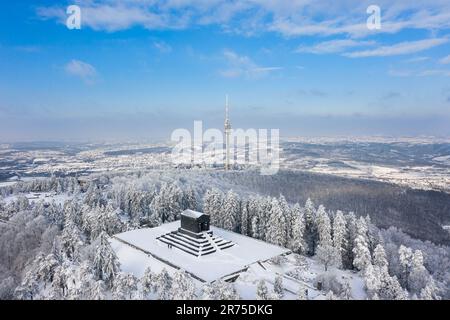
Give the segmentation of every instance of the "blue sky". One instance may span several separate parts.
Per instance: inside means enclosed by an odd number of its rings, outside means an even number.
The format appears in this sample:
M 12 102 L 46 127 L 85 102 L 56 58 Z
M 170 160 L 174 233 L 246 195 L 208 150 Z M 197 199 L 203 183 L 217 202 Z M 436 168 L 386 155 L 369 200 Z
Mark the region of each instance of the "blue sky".
M 191 128 L 193 120 L 204 120 L 206 127 L 221 127 L 223 122 L 223 106 L 225 93 L 230 95 L 232 120 L 235 127 L 251 128 L 279 128 L 282 135 L 425 135 L 450 136 L 450 2 L 442 0 L 419 1 L 413 4 L 403 0 L 362 1 L 256 0 L 229 1 L 219 0 L 116 0 L 73 0 L 67 1 L 20 1 L 1 4 L 0 17 L 0 141 L 33 140 L 91 140 L 168 138 L 174 128 Z M 65 25 L 67 5 L 77 4 L 81 9 L 82 30 L 69 30 Z M 366 7 L 376 3 L 381 9 L 381 30 L 368 30 Z

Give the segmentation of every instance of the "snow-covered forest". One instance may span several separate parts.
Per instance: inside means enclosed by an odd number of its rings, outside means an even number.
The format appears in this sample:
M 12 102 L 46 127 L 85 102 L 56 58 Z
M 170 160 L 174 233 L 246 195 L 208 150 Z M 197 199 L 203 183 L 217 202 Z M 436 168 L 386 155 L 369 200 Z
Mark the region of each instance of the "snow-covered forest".
M 73 177 L 57 178 L 41 178 L 0 188 L 0 299 L 240 299 L 239 292 L 233 283 L 218 281 L 199 287 L 189 275 L 181 270 L 171 274 L 164 269 L 158 273 L 148 268 L 141 278 L 121 270 L 120 263 L 108 239 L 112 235 L 137 228 L 152 227 L 177 220 L 181 211 L 187 208 L 202 211 L 210 215 L 212 225 L 290 249 L 300 262 L 303 257 L 319 263 L 323 269 L 315 281 L 320 282 L 327 299 L 356 299 L 350 292 L 349 283 L 339 281 L 335 271 L 340 270 L 360 276 L 363 280 L 367 299 L 450 299 L 450 247 L 412 238 L 397 228 L 382 229 L 373 224 L 369 215 L 328 209 L 313 199 L 298 203 L 288 202 L 282 192 L 276 196 L 263 195 L 226 181 L 205 181 L 201 171 L 192 170 L 188 177 L 184 175 L 160 173 L 104 174 L 81 179 Z M 257 299 L 284 299 L 282 277 L 276 276 L 273 285 L 261 280 L 255 284 Z M 298 288 L 297 299 L 306 299 L 305 289 Z

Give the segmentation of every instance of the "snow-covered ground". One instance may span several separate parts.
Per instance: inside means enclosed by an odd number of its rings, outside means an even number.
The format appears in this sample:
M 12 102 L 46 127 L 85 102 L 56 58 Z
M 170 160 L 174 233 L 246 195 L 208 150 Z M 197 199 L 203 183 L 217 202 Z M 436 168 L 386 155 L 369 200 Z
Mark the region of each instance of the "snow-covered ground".
M 209 255 L 197 257 L 176 248 L 171 248 L 156 239 L 158 237 L 178 229 L 180 225 L 180 221 L 176 221 L 154 228 L 148 228 L 135 230 L 115 235 L 115 238 L 137 247 L 186 271 L 208 282 L 214 281 L 245 269 L 250 265 L 259 261 L 265 261 L 272 258 L 289 252 L 289 250 L 235 233 L 211 226 L 211 229 L 214 234 L 226 240 L 232 241 L 235 245 L 230 248 L 217 251 Z M 121 246 L 117 246 L 118 250 L 122 250 Z
M 45 192 L 41 193 L 33 192 L 34 193 L 22 194 L 31 202 L 38 202 L 43 201 L 46 203 L 50 203 L 54 202 L 57 204 L 63 205 L 65 202 L 71 198 L 69 195 L 65 194 L 56 194 L 52 192 Z M 16 200 L 17 200 L 18 196 L 16 195 L 12 195 L 14 196 L 10 196 L 3 199 L 6 204 L 9 204 Z
M 276 275 L 280 275 L 283 277 L 284 299 L 296 299 L 299 289 L 307 290 L 308 294 L 308 299 L 315 300 L 320 300 L 325 298 L 327 292 L 315 289 L 315 281 L 318 276 L 324 273 L 323 265 L 313 259 L 293 254 L 288 254 L 278 265 L 271 261 L 251 264 L 246 271 L 242 272 L 234 283 L 236 289 L 242 299 L 255 299 L 257 285 L 260 280 L 264 280 L 269 290 L 272 291 Z M 153 272 L 158 273 L 165 269 L 173 276 L 177 270 L 161 261 L 152 257 L 121 242 L 111 237 L 110 242 L 120 261 L 122 272 L 131 273 L 137 277 L 142 277 L 147 267 L 150 267 Z M 344 271 L 333 268 L 330 268 L 329 272 L 336 275 L 337 279 L 349 282 L 353 299 L 361 300 L 366 299 L 363 280 L 359 275 L 349 271 Z M 197 288 L 196 293 L 200 294 L 203 283 L 193 278 L 193 280 Z M 300 266 L 298 260 L 302 261 Z M 223 266 L 216 266 L 217 269 Z
M 255 299 L 257 285 L 260 280 L 264 280 L 269 290 L 273 291 L 273 285 L 277 276 L 282 276 L 283 281 L 284 295 L 283 299 L 296 299 L 298 294 L 299 290 L 308 290 L 308 299 L 317 300 L 326 299 L 327 290 L 321 291 L 316 289 L 316 283 L 317 277 L 325 273 L 323 265 L 314 259 L 288 253 L 288 250 L 257 240 L 252 239 L 235 233 L 212 227 L 213 232 L 222 237 L 238 244 L 233 247 L 225 250 L 214 255 L 202 257 L 195 257 L 175 248 L 171 249 L 157 241 L 156 237 L 171 231 L 179 226 L 179 222 L 173 222 L 157 228 L 135 230 L 123 233 L 111 238 L 110 242 L 119 259 L 122 271 L 141 277 L 149 266 L 153 272 L 158 273 L 165 269 L 172 275 L 177 271 L 178 267 L 208 281 L 212 281 L 226 275 L 245 268 L 234 283 L 236 289 L 242 299 Z M 357 273 L 331 268 L 326 273 L 331 274 L 341 282 L 349 282 L 353 299 L 366 299 L 363 280 Z M 170 265 L 137 249 L 139 248 L 149 251 L 170 262 Z M 194 278 L 197 288 L 196 292 L 199 294 L 204 283 Z M 123 242 L 123 240 L 133 243 L 137 248 L 131 246 Z M 271 259 L 269 258 L 283 254 L 282 258 Z

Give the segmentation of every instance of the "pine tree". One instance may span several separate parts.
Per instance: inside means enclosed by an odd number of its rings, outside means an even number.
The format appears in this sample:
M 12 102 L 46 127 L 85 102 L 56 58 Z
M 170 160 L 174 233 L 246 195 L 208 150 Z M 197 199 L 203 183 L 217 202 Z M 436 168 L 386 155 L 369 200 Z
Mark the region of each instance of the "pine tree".
M 240 214 L 240 202 L 238 198 L 237 194 L 231 190 L 227 192 L 223 206 L 222 216 L 223 218 L 223 228 L 231 231 L 235 231 L 237 226 L 237 219 Z
M 378 244 L 375 248 L 373 255 L 373 258 L 374 266 L 380 267 L 378 268 L 382 269 L 388 269 L 388 264 L 385 251 L 382 245 L 380 244 Z
M 339 267 L 343 267 L 343 262 L 345 258 L 346 251 L 347 245 L 347 240 L 346 236 L 347 232 L 346 225 L 346 221 L 344 216 L 342 212 L 338 210 L 334 218 L 333 223 L 333 245 L 335 249 L 336 253 L 336 265 Z
M 90 288 L 89 299 L 90 300 L 106 300 L 107 296 L 106 292 L 106 288 L 105 283 L 101 280 L 99 280 L 94 283 L 94 285 Z
M 61 244 L 63 252 L 67 258 L 77 260 L 79 253 L 80 248 L 83 244 L 81 233 L 79 229 L 72 220 L 66 220 L 65 225 L 63 231 L 61 235 Z
M 218 227 L 223 227 L 223 220 L 221 216 L 222 209 L 223 205 L 223 195 L 218 189 L 214 188 L 213 189 L 207 190 L 204 197 L 203 202 L 203 209 L 204 213 L 209 215 L 211 224 Z
M 286 222 L 286 218 L 279 204 L 279 201 L 275 198 L 273 198 L 271 208 L 270 216 L 268 226 L 268 232 L 266 236 L 266 240 L 271 243 L 281 246 L 286 247 L 287 243 L 288 237 L 285 226 Z
M 415 250 L 412 257 L 411 262 L 411 270 L 408 279 L 408 286 L 411 293 L 419 294 L 424 287 L 430 282 L 430 275 L 428 271 L 424 266 L 423 253 L 419 250 Z
M 441 297 L 437 294 L 439 294 L 439 290 L 436 285 L 434 280 L 430 280 L 425 287 L 421 290 L 419 298 L 422 300 L 441 300 Z
M 292 237 L 290 247 L 291 250 L 296 253 L 302 254 L 306 252 L 306 244 L 304 240 L 305 226 L 305 222 L 303 213 L 298 203 L 292 209 L 293 220 L 292 233 Z
M 318 245 L 316 251 L 317 258 L 324 264 L 325 271 L 327 271 L 330 265 L 336 265 L 338 260 L 337 250 L 335 248 L 332 243 L 330 219 L 323 206 L 320 206 L 317 212 L 317 219 L 318 241 Z
M 127 273 L 128 274 L 123 273 L 119 273 L 115 278 L 114 282 L 113 291 L 113 296 L 115 300 L 130 300 L 134 299 L 137 295 L 138 285 L 138 279 L 134 275 Z
M 146 299 L 150 293 L 155 291 L 156 289 L 156 283 L 155 285 L 156 279 L 157 281 L 156 276 L 152 271 L 150 267 L 147 267 L 142 278 L 141 279 L 140 283 L 141 281 L 142 299 Z
M 184 192 L 183 199 L 183 203 L 182 208 L 183 210 L 190 209 L 195 211 L 196 209 L 197 211 L 197 202 L 194 189 L 191 187 Z
M 111 288 L 115 277 L 119 271 L 120 267 L 119 261 L 108 240 L 108 235 L 104 232 L 102 232 L 99 237 L 99 245 L 97 246 L 93 265 L 95 273 L 99 280 L 103 280 L 108 287 Z
M 317 230 L 315 220 L 315 215 L 316 211 L 313 202 L 308 198 L 306 202 L 304 210 L 305 226 L 305 239 L 307 246 L 307 251 L 308 255 L 313 256 L 315 253 L 317 238 Z
M 239 300 L 239 296 L 233 284 L 223 281 L 224 280 L 220 280 L 214 283 L 216 295 L 214 300 Z
M 367 244 L 363 236 L 360 235 L 359 234 L 355 240 L 355 246 L 353 250 L 354 255 L 354 259 L 353 264 L 357 269 L 363 271 L 370 265 L 371 265 L 371 257 L 370 252 L 367 246 Z
M 273 291 L 274 289 L 274 295 L 275 295 L 280 299 L 284 297 L 283 279 L 282 278 L 279 274 L 275 278 Z
M 399 279 L 401 283 L 405 288 L 409 289 L 409 285 L 408 281 L 412 266 L 413 252 L 411 249 L 401 245 L 399 248 L 398 252 L 401 269 L 400 279 Z
M 351 212 L 345 216 L 347 228 L 346 239 L 345 243 L 346 245 L 345 251 L 343 257 L 343 263 L 344 269 L 353 269 L 354 267 L 353 263 L 354 259 L 354 255 L 353 250 L 355 245 L 355 241 L 358 234 L 357 231 L 357 225 L 356 221 L 357 221 L 355 214 Z
M 248 201 L 242 201 L 241 210 L 241 215 L 240 222 L 241 220 L 240 229 L 241 234 L 245 235 L 249 235 L 249 232 L 251 224 L 249 218 L 249 216 Z
M 195 299 L 195 286 L 190 276 L 183 271 L 176 272 L 173 280 L 172 291 L 172 300 L 191 300 Z
M 268 289 L 264 280 L 260 280 L 258 283 L 256 293 L 256 299 L 259 300 L 268 300 L 269 298 L 269 296 Z
M 158 295 L 158 299 L 161 300 L 169 300 L 173 297 L 171 295 L 172 291 L 171 288 L 172 290 L 173 281 L 171 277 L 168 273 L 165 267 L 157 277 L 156 284 L 156 291 Z

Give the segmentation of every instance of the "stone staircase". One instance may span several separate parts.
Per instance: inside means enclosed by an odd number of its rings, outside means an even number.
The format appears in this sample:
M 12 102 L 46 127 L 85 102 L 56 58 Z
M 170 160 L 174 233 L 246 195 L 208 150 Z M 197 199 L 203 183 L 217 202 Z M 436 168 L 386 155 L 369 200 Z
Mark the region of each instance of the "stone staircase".
M 235 245 L 233 242 L 225 240 L 225 239 L 215 236 L 212 231 L 203 232 L 196 237 L 193 237 L 187 234 L 177 231 L 173 231 L 157 238 L 158 240 L 167 245 L 172 247 L 183 251 L 194 256 L 199 257 L 209 255 L 220 250 L 224 250 L 231 247 Z

